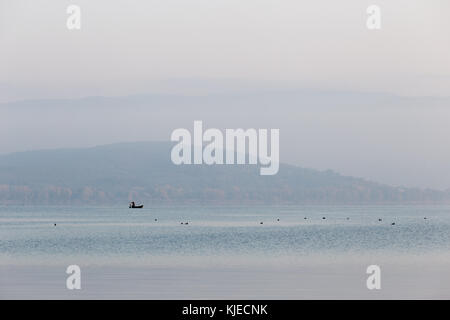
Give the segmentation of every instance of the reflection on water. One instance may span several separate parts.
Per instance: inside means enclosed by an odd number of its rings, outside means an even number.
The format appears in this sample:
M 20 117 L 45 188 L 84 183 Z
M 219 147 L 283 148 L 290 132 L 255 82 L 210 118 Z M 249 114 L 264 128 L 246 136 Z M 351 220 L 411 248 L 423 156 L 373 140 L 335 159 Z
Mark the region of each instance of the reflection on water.
M 390 255 L 410 253 L 417 254 L 448 251 L 450 247 L 450 206 L 293 206 L 271 207 L 188 207 L 176 206 L 147 208 L 140 210 L 131 210 L 126 208 L 32 207 L 0 207 L 0 253 L 4 261 L 25 258 L 28 263 L 62 259 L 80 256 L 96 261 L 109 258 L 131 262 L 147 257 L 159 256 L 176 257 L 202 256 L 241 257 L 249 259 L 253 256 L 287 256 L 298 257 L 315 254 L 334 255 L 353 253 L 368 253 Z

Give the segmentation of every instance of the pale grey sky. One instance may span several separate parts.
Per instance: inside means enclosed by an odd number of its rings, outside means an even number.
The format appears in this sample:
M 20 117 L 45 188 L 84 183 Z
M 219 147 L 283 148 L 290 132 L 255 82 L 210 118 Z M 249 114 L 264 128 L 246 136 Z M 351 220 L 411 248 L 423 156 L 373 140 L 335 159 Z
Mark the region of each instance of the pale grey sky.
M 130 0 L 0 0 L 0 101 L 28 98 L 123 94 L 174 90 L 171 79 L 228 79 L 254 85 L 302 87 L 337 90 L 388 92 L 403 95 L 450 95 L 450 2 L 446 0 L 347 0 L 343 1 L 257 0 L 160 0 L 156 1 Z M 378 4 L 382 11 L 382 30 L 370 31 L 366 28 L 366 8 L 371 4 Z M 82 11 L 82 28 L 78 31 L 68 31 L 66 25 L 68 4 L 78 4 Z
M 88 96 L 126 96 L 136 94 L 148 95 L 137 103 L 133 100 L 79 100 L 57 103 L 42 101 L 26 105 L 0 104 L 0 153 L 42 148 L 79 147 L 123 141 L 150 140 L 168 140 L 173 129 L 180 127 L 190 128 L 195 120 L 204 120 L 205 126 L 218 128 L 251 127 L 280 128 L 281 161 L 319 169 L 332 169 L 342 173 L 397 185 L 450 188 L 450 99 L 450 78 L 450 0 L 348 0 L 344 1 L 256 0 L 162 0 L 158 1 L 118 0 L 0 0 L 0 103 L 30 99 L 75 99 Z M 66 27 L 68 4 L 80 5 L 82 12 L 82 29 L 70 32 Z M 366 9 L 371 3 L 381 7 L 381 30 L 370 31 L 366 27 Z M 209 96 L 203 100 L 152 98 L 152 94 L 179 94 Z

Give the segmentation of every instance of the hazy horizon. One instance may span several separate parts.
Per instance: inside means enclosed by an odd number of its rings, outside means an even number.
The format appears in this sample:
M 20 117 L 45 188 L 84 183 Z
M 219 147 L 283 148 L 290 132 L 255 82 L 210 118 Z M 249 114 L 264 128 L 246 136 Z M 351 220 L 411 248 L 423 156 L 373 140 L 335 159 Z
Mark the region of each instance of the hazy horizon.
M 345 175 L 360 177 L 388 185 L 439 189 L 444 190 L 450 188 L 450 150 L 444 147 L 450 143 L 450 128 L 447 124 L 450 117 L 449 98 L 403 97 L 385 94 L 324 92 L 314 90 L 247 92 L 242 90 L 238 93 L 220 93 L 205 95 L 175 95 L 147 94 L 118 97 L 91 97 L 80 99 L 35 100 L 0 104 L 0 111 L 7 115 L 0 118 L 0 135 L 14 137 L 0 141 L 0 153 L 4 154 L 18 151 L 72 147 L 87 147 L 122 142 L 147 141 L 169 141 L 171 132 L 179 127 L 192 130 L 193 120 L 203 120 L 205 128 L 280 128 L 280 162 L 320 170 L 332 170 Z
M 450 21 L 445 14 L 450 11 L 450 2 L 442 0 L 393 1 L 381 0 L 375 2 L 352 0 L 342 2 L 318 1 L 268 0 L 243 2 L 234 0 L 152 1 L 75 1 L 81 9 L 81 30 L 68 30 L 66 26 L 68 1 L 43 0 L 39 2 L 0 0 L 0 136 L 0 153 L 44 148 L 80 147 L 130 141 L 167 140 L 175 128 L 191 128 L 194 120 L 203 120 L 206 127 L 219 128 L 280 128 L 280 162 L 322 170 L 330 169 L 345 175 L 360 177 L 392 185 L 441 189 L 450 189 L 450 97 Z M 369 30 L 366 25 L 368 5 L 377 4 L 381 10 L 381 30 Z

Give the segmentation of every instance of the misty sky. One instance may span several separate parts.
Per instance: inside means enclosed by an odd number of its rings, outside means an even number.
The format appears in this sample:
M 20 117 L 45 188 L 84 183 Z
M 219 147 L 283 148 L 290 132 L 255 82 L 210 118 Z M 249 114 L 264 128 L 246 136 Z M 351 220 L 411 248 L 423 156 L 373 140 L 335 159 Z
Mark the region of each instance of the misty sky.
M 348 1 L 250 0 L 163 0 L 159 1 L 53 0 L 0 0 L 0 104 L 0 153 L 43 148 L 80 147 L 121 141 L 168 140 L 173 129 L 180 127 L 192 128 L 193 120 L 204 120 L 206 126 L 222 128 L 267 126 L 280 128 L 281 161 L 318 169 L 328 169 L 395 185 L 450 188 L 450 18 L 450 2 L 446 0 Z M 101 100 L 94 102 L 83 99 L 68 103 L 54 104 L 41 101 L 25 106 L 11 102 L 32 99 L 76 99 L 91 96 L 118 97 L 136 94 L 147 95 L 138 102 Z M 68 4 L 78 4 L 82 11 L 82 30 L 68 31 L 66 25 Z M 366 9 L 371 3 L 381 6 L 381 30 L 366 29 Z M 204 100 L 150 98 L 158 94 L 206 96 Z

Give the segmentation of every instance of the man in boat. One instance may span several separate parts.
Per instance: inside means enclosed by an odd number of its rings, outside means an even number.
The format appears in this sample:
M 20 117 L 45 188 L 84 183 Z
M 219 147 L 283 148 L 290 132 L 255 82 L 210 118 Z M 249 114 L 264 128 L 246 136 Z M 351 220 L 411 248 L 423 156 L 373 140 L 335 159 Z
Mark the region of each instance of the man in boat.
M 130 202 L 129 208 L 136 208 L 140 209 L 144 207 L 141 203 L 141 205 L 136 205 L 134 201 Z

